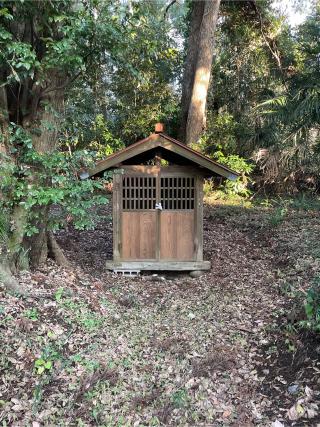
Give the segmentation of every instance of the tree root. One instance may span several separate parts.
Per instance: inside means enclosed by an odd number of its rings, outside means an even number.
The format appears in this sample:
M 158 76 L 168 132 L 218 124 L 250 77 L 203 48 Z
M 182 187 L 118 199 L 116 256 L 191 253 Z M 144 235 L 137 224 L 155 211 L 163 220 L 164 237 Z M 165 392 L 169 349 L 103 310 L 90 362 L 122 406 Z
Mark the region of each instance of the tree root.
M 22 295 L 26 295 L 28 291 L 21 285 L 18 282 L 12 274 L 9 268 L 6 264 L 2 263 L 0 263 L 0 285 L 2 285 L 6 291 Z
M 56 240 L 52 232 L 48 232 L 47 234 L 48 254 L 57 264 L 63 267 L 70 267 L 70 264 Z
M 19 283 L 14 276 L 14 274 L 17 270 L 15 263 L 3 256 L 0 260 L 0 288 L 2 287 L 6 291 L 21 295 L 29 294 L 29 290 Z M 42 256 L 43 250 L 40 251 L 41 255 L 37 260 L 37 264 L 32 266 L 35 268 L 41 263 L 45 262 L 48 255 L 51 258 L 60 266 L 68 268 L 70 264 L 56 240 L 52 232 L 47 232 L 44 236 L 44 243 L 46 250 L 46 256 L 45 258 Z

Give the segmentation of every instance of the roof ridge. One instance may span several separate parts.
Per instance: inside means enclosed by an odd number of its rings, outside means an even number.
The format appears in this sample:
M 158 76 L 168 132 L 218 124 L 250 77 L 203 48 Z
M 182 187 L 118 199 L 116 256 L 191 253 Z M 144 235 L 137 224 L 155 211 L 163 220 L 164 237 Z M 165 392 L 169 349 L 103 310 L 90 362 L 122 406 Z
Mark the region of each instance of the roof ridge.
M 153 149 L 158 146 L 161 147 L 165 150 L 173 152 L 182 157 L 189 159 L 190 161 L 207 170 L 230 179 L 235 179 L 239 174 L 226 166 L 211 159 L 200 152 L 171 137 L 164 133 L 152 133 L 147 137 L 132 144 L 112 154 L 106 158 L 96 163 L 95 167 L 89 172 L 90 177 L 103 171 L 114 167 L 118 164 L 130 158 Z M 174 144 L 176 148 L 166 146 L 164 139 Z M 143 147 L 149 141 L 153 141 L 150 146 Z M 130 154 L 132 150 L 134 154 Z
M 210 158 L 199 151 L 192 148 L 188 146 L 180 141 L 173 138 L 163 133 L 160 133 L 158 134 L 169 140 L 178 144 L 184 148 L 188 149 L 188 150 L 193 152 L 198 155 L 220 167 L 221 167 L 228 171 L 232 173 L 236 173 L 233 170 L 223 164 L 216 161 Z

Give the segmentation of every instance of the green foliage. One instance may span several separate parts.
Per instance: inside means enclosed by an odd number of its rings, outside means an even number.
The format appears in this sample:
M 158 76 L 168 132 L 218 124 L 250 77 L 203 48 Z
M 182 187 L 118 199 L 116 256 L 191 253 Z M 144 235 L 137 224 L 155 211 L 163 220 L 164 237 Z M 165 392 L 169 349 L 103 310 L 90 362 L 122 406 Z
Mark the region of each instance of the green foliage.
M 320 79 L 318 55 L 319 51 L 319 8 L 314 4 L 312 15 L 299 27 L 292 31 L 284 17 L 273 10 L 270 2 L 259 3 L 256 8 L 246 2 L 226 2 L 221 5 L 221 12 L 224 17 L 217 34 L 217 54 L 212 71 L 212 86 L 209 91 L 208 102 L 208 123 L 210 128 L 213 116 L 215 138 L 222 141 L 225 146 L 234 146 L 230 152 L 222 150 L 226 154 L 235 154 L 245 158 L 253 158 L 258 163 L 261 179 L 256 180 L 257 185 L 268 185 L 267 190 L 294 192 L 307 190 L 317 191 L 319 187 L 319 106 L 319 83 Z M 214 136 L 210 135 L 210 139 L 214 141 Z
M 307 193 L 301 193 L 294 197 L 280 197 L 261 199 L 263 200 L 256 199 L 255 204 L 263 206 L 267 208 L 271 208 L 275 211 L 282 212 L 281 216 L 284 218 L 286 214 L 289 210 L 314 211 L 320 211 L 320 201 L 319 197 L 315 196 L 311 196 Z
M 232 141 L 235 146 L 233 152 L 243 157 L 251 156 L 253 148 L 263 142 L 265 135 L 261 134 L 262 121 L 254 116 L 253 110 L 257 102 L 264 99 L 267 93 L 272 93 L 281 83 L 281 75 L 262 35 L 260 18 L 256 10 L 250 4 L 242 2 L 227 2 L 221 5 L 221 12 L 224 16 L 224 20 L 218 28 L 217 39 L 217 55 L 213 65 L 212 74 L 212 85 L 209 92 L 208 101 L 208 112 L 214 116 L 218 115 L 232 118 L 232 122 L 229 121 L 229 126 L 224 129 L 232 135 Z M 266 36 L 272 38 L 274 43 L 278 43 L 278 34 L 285 32 L 285 28 L 279 31 L 280 19 L 270 19 L 270 2 L 264 2 L 259 4 L 258 10 L 264 20 L 263 31 Z
M 119 138 L 114 137 L 110 129 L 110 125 L 102 114 L 99 114 L 91 120 L 88 116 L 86 123 L 80 130 L 77 123 L 74 123 L 71 116 L 68 117 L 65 125 L 66 134 L 61 139 L 62 146 L 66 146 L 71 151 L 73 151 L 85 148 L 96 153 L 96 159 L 103 158 L 125 147 Z
M 0 244 L 6 241 L 9 230 L 8 218 L 4 210 L 1 212 L 0 213 Z
M 320 277 L 317 277 L 314 281 L 311 287 L 308 289 L 305 300 L 304 307 L 307 320 L 300 322 L 302 326 L 317 332 L 320 332 Z
M 54 295 L 56 302 L 60 302 L 62 297 L 64 293 L 64 288 L 62 287 L 60 287 L 55 293 Z
M 245 159 L 237 155 L 225 155 L 220 151 L 216 151 L 212 157 L 220 163 L 226 165 L 231 169 L 239 173 L 240 175 L 235 181 L 227 180 L 219 186 L 218 190 L 220 190 L 228 196 L 230 197 L 234 196 L 247 197 L 251 195 L 251 190 L 247 187 L 251 181 L 249 174 L 253 171 L 253 165 L 248 163 Z
M 235 153 L 236 149 L 236 134 L 235 136 L 236 124 L 232 115 L 228 113 L 222 113 L 215 116 L 209 114 L 208 118 L 207 129 L 200 141 L 194 148 L 199 149 L 214 160 L 222 164 L 239 173 L 241 175 L 234 181 L 228 180 L 222 181 L 216 190 L 216 197 L 226 198 L 239 197 L 247 197 L 252 193 L 248 187 L 251 181 L 249 176 L 253 169 L 253 165 L 246 160 Z M 210 185 L 214 190 L 214 184 L 206 184 L 205 190 L 208 194 Z
M 78 323 L 82 327 L 86 330 L 93 331 L 99 329 L 103 324 L 105 319 L 94 311 L 91 310 L 85 302 L 76 302 L 70 297 L 63 297 L 63 288 L 59 288 L 55 295 L 56 300 L 59 304 L 66 312 L 66 320 Z
M 174 392 L 171 397 L 171 401 L 175 408 L 181 408 L 185 407 L 190 399 L 189 400 L 188 394 L 186 389 L 182 388 Z
M 307 211 L 313 210 L 320 211 L 320 198 L 315 196 L 311 196 L 307 193 L 301 193 L 295 197 L 290 199 L 290 208 L 295 209 Z
M 269 222 L 271 226 L 275 227 L 281 224 L 287 216 L 288 210 L 287 206 L 277 206 L 272 212 L 269 219 Z
M 319 176 L 320 144 L 319 134 L 320 110 L 320 75 L 318 53 L 320 48 L 319 27 L 319 9 L 315 8 L 314 12 L 299 28 L 295 35 L 291 36 L 292 43 L 290 53 L 290 60 L 289 71 L 285 84 L 276 89 L 272 96 L 267 96 L 265 101 L 260 103 L 256 112 L 264 117 L 264 132 L 272 133 L 266 145 L 270 147 L 269 152 L 261 160 L 260 164 L 269 182 L 273 182 L 289 190 L 299 191 L 308 188 L 312 191 L 316 191 L 319 186 L 318 174 Z M 274 168 L 275 160 L 278 167 Z
M 40 375 L 47 371 L 50 371 L 52 368 L 52 361 L 50 360 L 45 360 L 41 358 L 36 360 L 34 365 L 36 370 L 37 374 Z
M 24 316 L 29 319 L 34 320 L 38 320 L 39 316 L 38 310 L 35 308 L 31 308 L 33 309 L 29 309 L 24 312 Z
M 181 17 L 185 8 L 173 6 L 170 11 L 168 20 L 162 17 L 167 3 L 162 0 L 158 2 L 143 1 L 123 4 L 119 6 L 110 7 L 111 12 L 117 17 L 114 24 L 117 30 L 117 19 L 121 20 L 121 27 L 117 38 L 112 47 L 113 55 L 104 55 L 100 62 L 95 60 L 92 68 L 86 70 L 85 78 L 79 78 L 70 92 L 67 107 L 67 121 L 62 139 L 76 141 L 78 148 L 88 147 L 94 141 L 104 145 L 104 138 L 100 131 L 102 129 L 96 118 L 103 121 L 108 133 L 106 144 L 108 152 L 114 151 L 121 145 L 128 145 L 140 138 L 147 136 L 153 131 L 155 122 L 164 120 L 170 133 L 177 127 L 178 103 L 180 95 L 176 92 L 177 88 L 176 82 L 181 69 L 182 59 L 177 40 L 182 22 Z M 106 5 L 98 3 L 102 13 L 106 13 Z M 89 63 L 94 60 L 90 57 Z
M 18 204 L 24 207 L 29 213 L 29 222 L 25 233 L 30 236 L 38 231 L 37 227 L 33 225 L 38 216 L 37 208 L 42 208 L 56 204 L 60 206 L 59 214 L 51 214 L 49 220 L 50 229 L 56 229 L 65 225 L 67 220 L 72 220 L 74 225 L 77 229 L 92 228 L 97 217 L 93 214 L 88 216 L 88 212 L 94 206 L 104 204 L 108 202 L 103 192 L 103 180 L 89 180 L 81 181 L 78 177 L 78 173 L 81 168 L 91 166 L 95 159 L 89 151 L 79 151 L 72 154 L 63 152 L 45 153 L 39 153 L 33 149 L 31 135 L 19 126 L 12 124 L 10 131 L 10 148 L 19 152 L 19 162 L 14 163 L 6 161 L 0 163 L 0 173 L 5 178 L 0 181 L 0 191 L 2 195 L 0 206 L 2 211 L 9 212 L 12 207 Z

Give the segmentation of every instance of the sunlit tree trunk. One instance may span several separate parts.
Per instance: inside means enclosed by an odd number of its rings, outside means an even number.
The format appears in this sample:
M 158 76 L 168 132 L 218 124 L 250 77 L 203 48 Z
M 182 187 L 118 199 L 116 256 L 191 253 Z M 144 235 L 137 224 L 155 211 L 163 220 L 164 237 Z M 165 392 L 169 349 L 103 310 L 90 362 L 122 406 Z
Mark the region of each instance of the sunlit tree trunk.
M 193 36 L 189 38 L 190 43 L 197 43 L 196 49 L 197 54 L 187 56 L 186 66 L 189 74 L 189 70 L 194 70 L 194 75 L 191 96 L 188 104 L 188 91 L 184 88 L 182 111 L 184 115 L 188 105 L 188 110 L 187 119 L 185 127 L 185 135 L 184 142 L 187 144 L 196 143 L 199 139 L 202 131 L 205 125 L 206 107 L 207 96 L 211 73 L 211 69 L 213 57 L 214 37 L 220 4 L 220 0 L 208 0 L 203 2 L 203 11 L 200 28 L 198 22 L 199 17 L 195 12 L 198 1 L 194 5 L 194 11 L 192 18 L 195 22 L 191 23 L 191 30 L 196 32 Z M 194 63 L 188 65 L 188 59 Z M 189 47 L 191 51 L 194 52 L 194 48 Z M 183 130 L 180 134 L 183 135 Z
M 193 0 L 189 35 L 187 45 L 187 52 L 185 61 L 182 85 L 181 107 L 181 111 L 179 135 L 179 140 L 185 142 L 189 107 L 191 99 L 198 56 L 198 50 L 200 30 L 203 17 L 205 2 L 203 1 L 194 1 Z

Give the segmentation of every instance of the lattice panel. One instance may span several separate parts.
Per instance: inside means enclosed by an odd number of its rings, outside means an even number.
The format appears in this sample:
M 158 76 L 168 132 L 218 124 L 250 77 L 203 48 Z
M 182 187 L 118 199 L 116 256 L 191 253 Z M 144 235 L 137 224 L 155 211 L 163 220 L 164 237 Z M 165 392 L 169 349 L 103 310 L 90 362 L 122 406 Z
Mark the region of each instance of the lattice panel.
M 122 206 L 124 210 L 149 210 L 155 208 L 156 200 L 156 177 L 142 177 L 136 176 L 132 177 L 124 176 L 122 186 Z
M 195 179 L 192 177 L 161 177 L 160 187 L 161 193 L 161 200 L 162 208 L 166 210 L 185 210 L 194 209 L 195 191 Z

